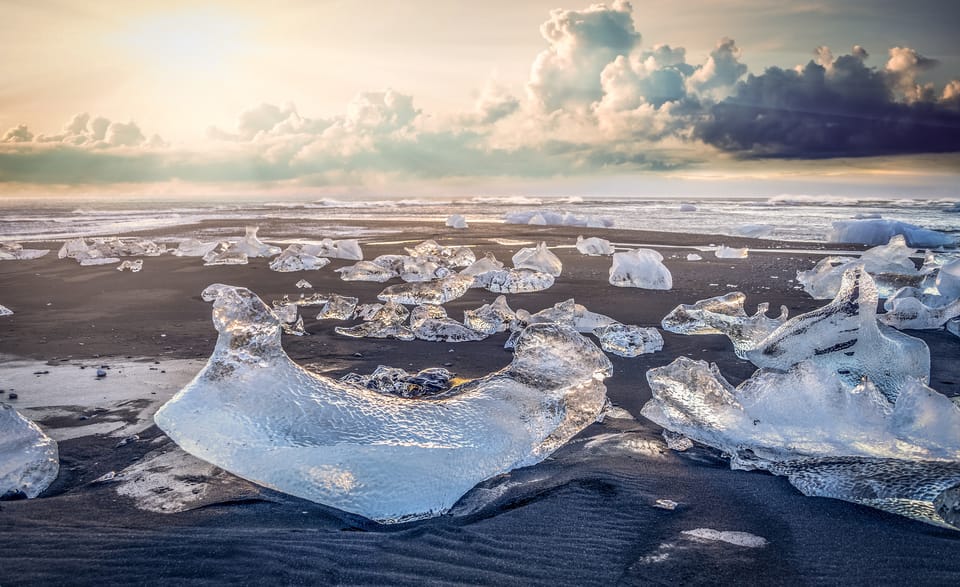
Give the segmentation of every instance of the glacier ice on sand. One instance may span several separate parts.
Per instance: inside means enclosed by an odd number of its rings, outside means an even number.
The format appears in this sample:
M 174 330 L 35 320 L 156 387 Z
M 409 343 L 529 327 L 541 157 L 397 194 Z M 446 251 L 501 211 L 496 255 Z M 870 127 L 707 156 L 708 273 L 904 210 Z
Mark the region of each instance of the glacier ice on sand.
M 633 250 L 613 254 L 613 262 L 609 272 L 609 284 L 619 287 L 632 287 L 645 289 L 664 290 L 672 289 L 672 275 L 667 267 L 663 263 L 663 258 L 661 254 L 651 249 L 640 248 Z
M 291 272 L 311 270 L 318 270 L 324 267 L 330 263 L 329 258 L 319 257 L 306 252 L 303 245 L 296 244 L 292 244 L 271 260 L 269 264 L 269 268 L 274 271 L 281 272 Z
M 21 244 L 13 242 L 0 242 L 0 260 L 30 260 L 42 257 L 49 253 L 50 249 L 26 249 Z
M 204 298 L 214 302 L 214 323 L 220 335 L 214 353 L 203 371 L 154 415 L 158 426 L 186 451 L 242 477 L 276 489 L 387 523 L 441 515 L 478 482 L 518 467 L 535 465 L 600 416 L 607 400 L 603 380 L 611 374 L 611 363 L 595 345 L 569 328 L 553 324 L 532 325 L 519 340 L 512 362 L 506 368 L 426 399 L 394 397 L 310 373 L 291 361 L 280 346 L 280 321 L 270 309 L 248 289 L 219 285 L 205 289 Z
M 377 296 L 380 301 L 391 301 L 401 304 L 419 305 L 424 304 L 443 304 L 463 296 L 468 290 L 473 282 L 473 277 L 465 275 L 456 274 L 447 278 L 434 281 L 405 283 L 387 287 Z
M 535 247 L 528 247 L 522 248 L 511 258 L 515 269 L 528 269 L 549 274 L 556 278 L 562 274 L 562 263 L 558 257 L 548 249 L 545 242 L 542 242 Z
M 57 477 L 59 470 L 59 456 L 57 443 L 44 433 L 36 424 L 19 414 L 12 406 L 0 402 L 0 498 L 8 498 L 19 497 L 34 498 L 44 491 Z
M 611 255 L 615 252 L 609 240 L 596 237 L 590 237 L 585 239 L 581 236 L 577 236 L 576 249 L 582 254 L 590 256 L 600 256 Z

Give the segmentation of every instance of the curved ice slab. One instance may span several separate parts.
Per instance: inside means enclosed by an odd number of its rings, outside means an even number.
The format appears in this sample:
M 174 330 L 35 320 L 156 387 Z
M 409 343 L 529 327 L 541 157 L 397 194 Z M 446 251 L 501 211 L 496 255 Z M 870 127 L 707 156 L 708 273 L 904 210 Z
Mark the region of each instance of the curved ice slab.
M 240 476 L 278 490 L 386 522 L 396 522 L 442 514 L 476 483 L 512 469 L 537 463 L 598 418 L 606 401 L 604 379 L 611 374 L 611 363 L 596 346 L 567 327 L 550 324 L 530 326 L 520 339 L 510 366 L 426 400 L 392 397 L 312 374 L 292 362 L 280 346 L 280 324 L 275 314 L 246 288 L 217 285 L 206 289 L 204 297 L 214 301 L 213 320 L 220 334 L 213 356 L 196 378 L 158 411 L 154 420 L 163 431 L 188 452 Z
M 672 275 L 667 267 L 662 263 L 663 259 L 662 255 L 656 251 L 651 249 L 640 248 L 630 251 L 613 254 L 613 262 L 609 272 L 609 284 L 619 287 L 633 287 L 645 289 L 668 290 L 672 288 Z
M 56 442 L 49 437 L 35 424 L 22 416 L 9 405 L 0 404 L 0 498 L 5 497 L 24 496 L 28 498 L 38 497 L 57 477 L 59 470 L 58 448 Z
M 724 295 L 697 301 L 696 303 L 679 305 L 662 320 L 661 325 L 667 331 L 679 334 L 725 334 L 733 343 L 736 354 L 741 358 L 745 358 L 746 351 L 753 348 L 760 341 L 787 321 L 788 311 L 785 306 L 781 306 L 781 315 L 775 319 L 767 317 L 768 303 L 760 303 L 754 316 L 748 316 L 744 309 L 745 295 L 741 292 L 733 292 Z

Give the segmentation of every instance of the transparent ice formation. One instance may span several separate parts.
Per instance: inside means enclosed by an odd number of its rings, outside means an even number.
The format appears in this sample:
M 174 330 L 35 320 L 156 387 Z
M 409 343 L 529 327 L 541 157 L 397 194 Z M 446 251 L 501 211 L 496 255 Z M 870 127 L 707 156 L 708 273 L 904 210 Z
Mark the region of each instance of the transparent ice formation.
M 776 318 L 770 318 L 766 315 L 769 308 L 769 303 L 760 303 L 754 316 L 748 316 L 744 309 L 745 293 L 733 292 L 724 295 L 697 301 L 693 304 L 683 304 L 676 307 L 661 322 L 661 327 L 669 332 L 688 335 L 725 334 L 734 345 L 735 354 L 744 359 L 748 350 L 752 349 L 767 336 L 786 322 L 789 310 L 781 305 L 781 315 Z
M 127 270 L 134 273 L 141 271 L 143 266 L 143 259 L 138 259 L 133 261 L 129 260 L 123 261 L 117 268 L 118 271 L 122 271 Z
M 511 258 L 515 269 L 528 269 L 550 274 L 554 277 L 560 276 L 562 269 L 562 263 L 558 257 L 547 248 L 545 241 L 534 247 L 528 247 L 522 248 Z
M 305 252 L 318 257 L 333 258 L 358 261 L 363 260 L 363 253 L 358 240 L 352 239 L 336 240 L 325 238 L 318 244 L 306 244 L 302 245 Z
M 478 332 L 489 335 L 505 331 L 516 318 L 516 314 L 508 305 L 505 296 L 500 295 L 492 303 L 484 305 L 474 310 L 464 310 L 464 325 Z
M 725 245 L 719 245 L 715 250 L 715 256 L 718 258 L 734 259 L 739 258 L 747 258 L 749 253 L 748 248 L 738 248 L 728 247 Z
M 592 333 L 598 328 L 619 323 L 615 320 L 605 315 L 589 311 L 585 306 L 577 303 L 571 298 L 562 302 L 556 303 L 553 307 L 544 309 L 532 315 L 523 310 L 517 311 L 517 317 L 523 325 L 552 322 L 570 326 L 581 333 Z
M 939 293 L 943 296 L 956 298 L 960 298 L 960 258 L 943 265 L 939 270 L 936 280 L 936 286 Z
M 2 305 L 0 305 L 0 316 L 4 316 L 13 315 L 14 313 L 13 311 L 6 307 Z
M 894 235 L 903 235 L 907 244 L 914 247 L 934 247 L 954 244 L 954 240 L 951 236 L 934 230 L 925 229 L 905 222 L 885 219 L 856 220 L 836 221 L 832 223 L 833 227 L 827 238 L 828 242 L 845 243 L 856 243 L 870 245 L 876 245 L 887 243 Z
M 356 338 L 395 338 L 399 340 L 410 341 L 416 338 L 412 330 L 404 325 L 410 313 L 403 305 L 393 302 L 369 305 L 364 308 L 357 308 L 356 314 L 365 322 L 352 327 L 335 327 L 335 333 Z
M 860 262 L 877 282 L 880 296 L 886 296 L 901 287 L 921 285 L 934 269 L 917 270 L 911 258 L 917 251 L 907 246 L 903 236 L 895 235 L 885 244 L 874 247 L 864 252 L 859 259 L 840 256 L 829 256 L 822 259 L 810 271 L 797 271 L 797 280 L 811 296 L 817 299 L 828 299 L 836 295 L 844 272 L 849 268 L 851 263 Z
M 223 242 L 215 249 L 202 256 L 205 266 L 228 265 L 239 265 L 248 263 L 248 255 L 241 251 L 233 249 L 229 243 Z
M 960 299 L 946 296 L 923 294 L 916 288 L 903 288 L 883 303 L 887 313 L 878 316 L 878 320 L 884 324 L 899 329 L 910 329 L 921 330 L 938 329 L 944 326 L 947 321 L 960 316 Z
M 381 283 L 389 280 L 397 276 L 397 272 L 370 261 L 360 261 L 353 265 L 337 269 L 334 271 L 340 274 L 341 279 L 345 281 L 364 281 L 377 282 Z
M 189 238 L 180 242 L 177 248 L 172 251 L 172 254 L 176 256 L 202 257 L 215 250 L 220 243 L 216 241 L 207 242 L 203 242 L 197 239 Z
M 698 261 L 703 259 L 704 258 L 700 255 L 695 253 L 690 253 L 686 255 L 686 260 L 691 261 Z
M 615 252 L 609 240 L 596 237 L 590 237 L 585 239 L 581 236 L 577 236 L 576 249 L 582 254 L 590 256 L 598 256 L 611 255 Z
M 391 301 L 401 304 L 417 305 L 426 304 L 443 304 L 463 296 L 468 290 L 473 281 L 473 277 L 458 274 L 447 278 L 429 282 L 419 282 L 399 284 L 387 287 L 378 295 L 378 299 L 385 302 Z
M 312 286 L 313 287 L 311 283 L 305 279 L 301 279 L 294 285 L 299 289 L 312 289 Z
M 753 238 L 762 238 L 770 235 L 774 231 L 775 227 L 769 224 L 743 224 L 734 228 L 733 232 L 738 235 Z
M 136 238 L 102 237 L 94 237 L 89 244 L 83 237 L 66 241 L 58 252 L 58 258 L 72 258 L 84 265 L 106 264 L 120 261 L 106 260 L 127 256 L 159 256 L 167 252 L 166 245 L 159 245 L 151 240 Z
M 453 274 L 452 270 L 437 263 L 429 258 L 410 257 L 404 256 L 401 263 L 399 271 L 399 277 L 406 282 L 419 282 L 432 281 L 448 277 Z
M 269 268 L 274 271 L 281 272 L 290 272 L 321 269 L 330 263 L 329 258 L 319 257 L 315 256 L 304 251 L 303 245 L 295 244 L 291 244 L 279 255 L 271 260 L 269 264 Z
M 38 497 L 57 477 L 59 470 L 58 448 L 56 442 L 44 433 L 37 425 L 21 415 L 11 406 L 0 403 L 0 498 L 23 496 L 30 498 Z
M 44 256 L 51 251 L 48 249 L 25 249 L 21 244 L 13 242 L 0 243 L 0 260 L 27 260 L 36 259 Z
M 603 380 L 611 374 L 611 363 L 595 345 L 567 327 L 550 324 L 532 325 L 520 338 L 512 362 L 502 370 L 424 399 L 396 397 L 310 373 L 289 360 L 280 345 L 280 320 L 260 299 L 247 289 L 218 285 L 207 288 L 203 298 L 214 301 L 214 322 L 220 335 L 213 355 L 199 375 L 156 413 L 155 421 L 166 434 L 187 452 L 256 483 L 387 523 L 434 516 L 445 512 L 468 490 L 484 479 L 541 461 L 600 416 L 607 400 Z
M 282 250 L 278 247 L 269 245 L 261 241 L 258 236 L 259 226 L 245 227 L 245 236 L 230 245 L 230 250 L 234 252 L 239 252 L 245 254 L 248 258 L 265 257 L 270 257 L 279 254 Z
M 464 229 L 468 228 L 467 222 L 464 216 L 459 214 L 451 214 L 447 219 L 445 225 L 448 227 L 456 229 Z
M 595 328 L 593 332 L 598 338 L 604 351 L 625 357 L 633 357 L 662 350 L 664 341 L 657 329 L 617 323 Z
M 556 278 L 548 273 L 527 269 L 506 269 L 498 271 L 485 273 L 481 277 L 484 283 L 484 288 L 494 293 L 503 293 L 507 294 L 536 292 L 546 290 L 554 284 Z
M 672 275 L 667 267 L 663 263 L 663 256 L 653 249 L 638 248 L 630 251 L 615 253 L 613 257 L 613 262 L 609 272 L 609 284 L 619 287 L 633 287 L 645 289 L 668 290 L 672 288 Z
M 459 274 L 474 276 L 474 281 L 471 288 L 485 288 L 496 273 L 502 271 L 504 267 L 503 263 L 496 259 L 492 253 L 486 253 L 484 257 L 477 260 L 467 267 L 461 270 Z
M 442 246 L 432 240 L 427 240 L 412 248 L 405 249 L 409 256 L 420 259 L 426 259 L 434 262 L 441 266 L 448 268 L 458 268 L 467 267 L 476 261 L 476 257 L 471 248 L 464 246 Z
M 410 326 L 416 338 L 422 340 L 454 343 L 481 340 L 488 335 L 475 330 L 448 317 L 446 310 L 440 305 L 421 305 L 411 309 L 410 320 Z
M 453 374 L 445 368 L 428 368 L 412 374 L 402 369 L 380 365 L 372 374 L 366 375 L 351 373 L 339 379 L 339 382 L 355 385 L 381 393 L 406 398 L 413 398 L 434 395 L 446 391 L 452 387 Z
M 359 298 L 334 294 L 327 294 L 327 299 L 320 311 L 316 316 L 317 320 L 328 319 L 346 320 L 352 317 L 356 309 Z
M 646 374 L 654 397 L 641 409 L 644 416 L 667 429 L 720 450 L 732 458 L 731 467 L 746 469 L 760 468 L 791 476 L 777 467 L 802 460 L 810 464 L 827 457 L 882 459 L 887 467 L 884 483 L 927 487 L 935 496 L 944 489 L 939 485 L 945 472 L 955 487 L 960 473 L 960 407 L 917 379 L 906 379 L 892 402 L 868 379 L 852 385 L 828 365 L 808 360 L 785 371 L 761 369 L 736 388 L 727 383 L 715 365 L 682 356 L 669 365 L 651 370 Z M 864 472 L 852 458 L 846 466 L 831 466 L 816 472 L 822 481 L 840 491 L 855 489 L 850 479 Z M 880 497 L 879 485 L 876 493 L 848 491 L 845 496 L 827 495 L 903 513 L 883 503 L 851 499 Z M 861 486 L 870 487 L 870 482 L 862 481 Z

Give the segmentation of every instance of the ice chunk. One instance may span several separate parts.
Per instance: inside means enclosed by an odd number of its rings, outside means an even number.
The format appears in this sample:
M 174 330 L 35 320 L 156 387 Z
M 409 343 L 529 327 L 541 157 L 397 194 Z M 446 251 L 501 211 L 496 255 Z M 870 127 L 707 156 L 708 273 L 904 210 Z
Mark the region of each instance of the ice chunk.
M 435 395 L 448 390 L 452 387 L 453 374 L 445 368 L 430 368 L 422 370 L 416 374 L 412 374 L 402 369 L 380 365 L 369 375 L 362 375 L 355 373 L 351 373 L 339 379 L 340 382 L 362 387 L 384 394 L 407 398 L 414 398 Z
M 734 248 L 723 245 L 719 245 L 715 250 L 715 256 L 718 258 L 734 259 L 739 258 L 747 258 L 749 253 L 748 248 Z
M 302 244 L 304 252 L 317 257 L 333 258 L 358 261 L 363 260 L 363 253 L 358 241 L 356 239 L 336 240 L 325 238 L 318 244 Z
M 664 342 L 659 332 L 654 328 L 646 328 L 634 325 L 628 325 L 618 323 L 597 327 L 593 332 L 599 339 L 603 350 L 624 357 L 634 357 L 642 354 L 651 353 L 662 350 Z
M 51 251 L 48 249 L 25 249 L 21 244 L 12 242 L 6 243 L 0 242 L 0 260 L 27 260 L 36 259 L 44 256 Z
M 0 316 L 4 316 L 13 315 L 14 313 L 13 311 L 6 307 L 2 305 L 0 305 Z
M 467 267 L 476 261 L 475 255 L 470 247 L 462 246 L 442 246 L 432 240 L 428 240 L 419 244 L 413 248 L 406 248 L 407 253 L 412 257 L 429 260 L 448 268 L 454 268 Z
M 572 327 L 580 333 L 593 333 L 595 329 L 617 323 L 617 321 L 607 316 L 589 311 L 585 306 L 576 303 L 574 299 L 570 298 L 551 307 L 530 315 L 523 311 L 518 311 L 517 316 L 526 324 L 544 323 L 549 322 L 564 324 Z
M 58 258 L 73 258 L 83 265 L 98 265 L 119 262 L 118 257 L 131 256 L 158 256 L 166 253 L 166 246 L 157 244 L 149 240 L 136 238 L 96 237 L 88 245 L 85 239 L 79 238 L 66 241 L 58 252 Z
M 293 323 L 282 323 L 282 329 L 284 334 L 299 336 L 304 336 L 308 334 L 305 330 L 302 316 L 298 316 Z
M 681 534 L 698 540 L 713 542 L 723 542 L 737 546 L 749 548 L 761 548 L 767 546 L 768 542 L 765 538 L 749 533 L 737 531 L 721 531 L 709 528 L 695 528 L 697 529 L 681 531 Z
M 467 222 L 464 216 L 459 214 L 451 214 L 447 219 L 445 225 L 452 228 L 459 229 L 464 229 L 468 228 Z
M 406 341 L 414 340 L 415 336 L 412 330 L 403 324 L 409 316 L 409 311 L 402 305 L 392 302 L 384 304 L 376 304 L 357 309 L 357 315 L 366 322 L 352 327 L 335 327 L 335 333 L 356 338 L 394 338 Z
M 203 257 L 215 249 L 220 244 L 216 241 L 206 242 L 202 242 L 197 239 L 190 238 L 181 240 L 176 250 L 175 248 L 171 253 L 176 256 Z
M 538 463 L 599 417 L 607 401 L 603 381 L 611 373 L 611 363 L 596 346 L 572 330 L 558 325 L 532 325 L 521 336 L 511 364 L 502 370 L 426 399 L 394 397 L 310 373 L 292 362 L 281 349 L 279 319 L 248 289 L 216 286 L 204 298 L 215 297 L 214 320 L 220 335 L 214 354 L 199 375 L 156 413 L 155 421 L 164 432 L 187 452 L 240 476 L 275 489 L 384 522 L 397 522 L 442 514 L 476 483 L 515 468 Z
M 308 281 L 304 279 L 300 279 L 295 285 L 298 289 L 304 289 L 313 288 L 312 284 Z
M 276 255 L 280 253 L 281 249 L 275 246 L 269 245 L 261 241 L 258 236 L 259 226 L 251 226 L 245 228 L 245 236 L 234 243 L 231 244 L 229 251 L 242 253 L 251 258 L 260 257 L 268 257 Z
M 303 245 L 292 244 L 279 255 L 270 261 L 269 268 L 274 271 L 281 272 L 290 272 L 321 269 L 330 263 L 329 258 L 318 257 L 305 252 Z
M 911 256 L 917 253 L 916 249 L 907 246 L 905 238 L 901 235 L 893 235 L 886 244 L 870 248 L 862 253 L 860 260 L 871 274 L 885 272 L 891 273 L 916 274 L 917 270 Z
M 840 256 L 830 256 L 820 259 L 812 269 L 805 271 L 798 271 L 796 280 L 813 299 L 830 299 L 835 296 L 839 289 L 843 274 L 850 263 L 856 262 L 857 258 Z
M 479 278 L 484 284 L 484 288 L 495 293 L 528 293 L 546 290 L 554 284 L 555 278 L 548 273 L 527 269 L 505 269 L 498 271 L 493 271 L 482 274 Z
M 58 448 L 56 442 L 48 436 L 34 423 L 22 416 L 12 407 L 6 404 L 0 403 L 0 470 L 0 498 L 26 497 L 35 498 L 47 488 L 57 477 L 59 468 Z
M 380 301 L 391 301 L 401 304 L 419 305 L 424 304 L 443 304 L 463 296 L 468 290 L 473 282 L 473 277 L 465 275 L 456 274 L 450 277 L 436 281 L 407 283 L 387 287 L 377 296 Z
M 123 261 L 117 268 L 118 271 L 128 270 L 135 273 L 141 271 L 143 266 L 143 259 L 138 259 L 133 261 L 129 260 Z
M 903 236 L 894 235 L 888 243 L 869 249 L 862 254 L 859 261 L 874 278 L 879 288 L 879 294 L 883 297 L 904 286 L 917 286 L 929 279 L 928 275 L 933 270 L 929 267 L 921 272 L 917 270 L 911 257 L 917 251 L 907 246 Z M 855 258 L 849 257 L 829 256 L 820 260 L 812 270 L 797 272 L 797 280 L 811 296 L 817 299 L 828 299 L 836 295 L 843 273 L 850 263 L 857 262 Z
M 116 257 L 86 257 L 79 260 L 79 264 L 82 266 L 94 266 L 112 264 L 121 262 L 121 259 Z
M 221 243 L 218 249 L 214 249 L 203 256 L 204 265 L 208 266 L 227 265 L 239 265 L 248 263 L 248 256 L 243 252 L 235 249 L 230 245 L 226 243 Z
M 939 293 L 943 296 L 956 298 L 960 298 L 960 258 L 942 266 L 939 271 L 936 280 L 936 286 Z
M 614 251 L 610 241 L 596 237 L 592 237 L 585 239 L 581 236 L 577 236 L 576 250 L 585 255 L 592 256 L 612 255 Z
M 338 295 L 339 294 L 327 294 L 327 301 L 316 316 L 317 320 L 326 319 L 348 320 L 354 313 L 358 303 L 358 298 L 354 297 Z
M 460 271 L 462 275 L 478 276 L 491 271 L 496 271 L 504 268 L 504 264 L 498 260 L 496 258 L 492 253 L 486 253 L 484 257 L 479 259 Z
M 767 336 L 786 322 L 789 310 L 783 305 L 779 318 L 769 318 L 766 314 L 769 308 L 769 303 L 760 303 L 754 316 L 748 316 L 744 309 L 745 294 L 737 291 L 723 295 L 698 301 L 692 305 L 683 304 L 676 307 L 660 322 L 663 329 L 673 333 L 693 335 L 710 334 L 725 334 L 733 343 L 736 354 L 741 358 L 745 358 L 748 350 L 752 349 Z
M 419 305 L 412 310 L 410 316 L 410 326 L 416 337 L 421 340 L 447 342 L 451 343 L 480 340 L 485 339 L 487 335 L 449 318 L 445 309 L 438 305 Z
M 419 282 L 432 281 L 445 278 L 453 274 L 453 271 L 433 261 L 429 258 L 425 258 L 404 256 L 399 271 L 399 275 L 402 280 L 406 282 Z
M 609 271 L 609 284 L 619 287 L 635 287 L 644 289 L 667 290 L 672 289 L 672 276 L 668 268 L 662 263 L 663 259 L 661 254 L 651 249 L 639 248 L 631 251 L 617 253 L 613 254 L 613 263 Z
M 397 276 L 397 272 L 370 261 L 360 261 L 351 266 L 339 268 L 334 271 L 340 274 L 341 279 L 345 281 L 358 281 L 385 282 Z
M 686 260 L 691 261 L 697 261 L 702 260 L 702 256 L 698 254 L 694 253 L 691 253 L 686 255 Z
M 678 210 L 685 212 L 694 212 L 698 210 L 697 206 L 693 204 L 687 203 L 681 203 Z
M 515 269 L 528 269 L 550 274 L 554 277 L 560 276 L 562 269 L 562 263 L 556 255 L 547 249 L 545 242 L 541 242 L 537 247 L 522 248 L 511 258 Z
M 862 220 L 854 220 L 836 221 L 832 223 L 833 227 L 827 238 L 828 242 L 845 243 L 857 243 L 869 245 L 876 245 L 887 243 L 894 235 L 903 235 L 907 244 L 914 247 L 934 247 L 954 244 L 954 240 L 951 236 L 937 231 L 926 229 L 901 221 L 882 219 L 866 219 Z
M 505 296 L 500 295 L 492 303 L 483 305 L 475 310 L 464 310 L 464 325 L 476 331 L 488 335 L 505 331 L 516 318 L 516 314 L 507 304 Z
M 773 232 L 775 228 L 773 225 L 756 223 L 757 224 L 743 224 L 734 228 L 733 232 L 738 235 L 753 238 L 762 238 L 768 236 Z
M 960 299 L 943 296 L 936 296 L 910 297 L 902 294 L 885 302 L 886 313 L 878 316 L 878 320 L 884 324 L 899 329 L 911 329 L 920 330 L 939 329 L 948 321 L 960 315 Z M 907 290 L 918 291 L 914 288 L 903 288 L 900 292 Z

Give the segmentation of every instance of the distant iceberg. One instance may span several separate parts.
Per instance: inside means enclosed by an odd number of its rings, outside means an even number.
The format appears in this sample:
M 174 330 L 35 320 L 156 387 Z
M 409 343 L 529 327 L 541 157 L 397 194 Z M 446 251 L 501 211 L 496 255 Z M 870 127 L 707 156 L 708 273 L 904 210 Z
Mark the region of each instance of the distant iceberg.
M 841 243 L 856 243 L 870 245 L 878 245 L 886 243 L 895 235 L 903 235 L 908 246 L 915 247 L 935 247 L 955 244 L 952 236 L 934 230 L 926 229 L 901 221 L 885 219 L 863 219 L 861 220 L 852 220 L 836 221 L 832 223 L 833 227 L 827 237 L 828 242 Z

